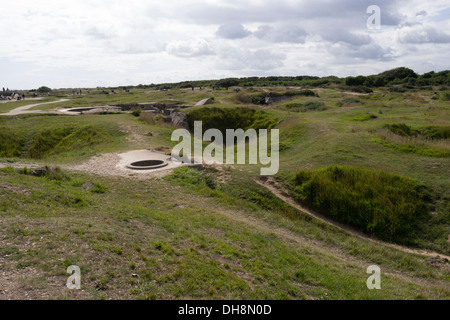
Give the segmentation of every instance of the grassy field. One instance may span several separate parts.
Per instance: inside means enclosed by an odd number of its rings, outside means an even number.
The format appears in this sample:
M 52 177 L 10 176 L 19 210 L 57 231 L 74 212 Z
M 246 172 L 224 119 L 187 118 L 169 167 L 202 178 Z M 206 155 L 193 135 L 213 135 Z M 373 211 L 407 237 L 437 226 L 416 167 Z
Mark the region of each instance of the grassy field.
M 288 205 L 254 182 L 259 176 L 259 166 L 233 166 L 211 167 L 201 172 L 190 169 L 179 169 L 164 178 L 139 179 L 95 175 L 64 168 L 103 153 L 143 149 L 169 150 L 175 143 L 169 140 L 174 127 L 155 118 L 137 117 L 128 114 L 74 116 L 26 115 L 10 117 L 0 115 L 0 186 L 0 266 L 8 280 L 0 280 L 0 290 L 7 290 L 8 298 L 93 299 L 378 299 L 450 299 L 449 263 L 412 253 L 404 252 L 350 235 L 338 228 L 327 225 Z M 104 94 L 99 90 L 74 96 L 67 92 L 56 93 L 52 99 L 67 98 L 66 102 L 35 107 L 34 110 L 49 110 L 59 107 L 79 107 L 126 103 L 154 102 L 193 105 L 202 99 L 214 97 L 214 104 L 205 108 L 229 108 L 227 112 L 213 112 L 218 118 L 205 117 L 213 124 L 229 114 L 236 116 L 236 107 L 255 109 L 280 130 L 280 171 L 275 178 L 295 197 L 298 172 L 311 172 L 332 165 L 371 170 L 422 186 L 427 192 L 426 212 L 410 224 L 414 230 L 389 241 L 449 255 L 450 213 L 450 143 L 445 133 L 450 126 L 449 102 L 436 97 L 434 90 L 420 90 L 397 93 L 381 88 L 370 94 L 356 94 L 331 87 L 310 89 L 316 94 L 292 95 L 286 100 L 270 105 L 255 104 L 252 98 L 267 94 L 278 96 L 297 89 L 280 87 L 243 88 L 238 95 L 234 90 L 186 89 L 160 91 L 133 88 L 130 93 Z M 382 273 L 382 290 L 368 290 L 366 268 L 374 264 L 380 266 Z M 71 265 L 81 266 L 82 290 L 68 291 L 66 268 Z M 52 174 L 42 177 L 32 175 L 32 170 L 22 168 L 35 166 L 62 166 L 64 174 Z M 395 193 L 387 196 L 380 193 L 375 205 L 384 209 L 384 199 L 399 199 Z M 386 187 L 381 183 L 361 193 L 367 198 Z M 24 104 L 13 102 L 0 105 L 0 112 L 6 112 Z M 195 119 L 204 107 L 183 109 Z M 395 128 L 404 128 L 404 124 L 413 131 L 405 135 Z M 408 188 L 396 184 L 399 194 Z M 331 188 L 337 179 L 325 182 Z

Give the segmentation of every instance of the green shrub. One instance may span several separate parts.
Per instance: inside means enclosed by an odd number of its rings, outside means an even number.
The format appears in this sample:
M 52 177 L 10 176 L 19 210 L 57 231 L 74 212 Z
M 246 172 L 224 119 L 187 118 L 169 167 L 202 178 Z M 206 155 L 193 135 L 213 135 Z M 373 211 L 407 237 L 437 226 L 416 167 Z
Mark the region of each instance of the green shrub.
M 94 183 L 94 187 L 89 190 L 89 191 L 94 193 L 101 194 L 105 193 L 107 190 L 106 186 L 102 185 L 104 184 L 98 183 Z
M 395 134 L 405 137 L 412 137 L 410 136 L 416 137 L 420 135 L 424 136 L 427 139 L 435 140 L 442 139 L 450 139 L 450 126 L 428 126 L 424 128 L 420 129 L 415 129 L 405 124 L 386 124 L 383 128 L 388 130 Z
M 445 101 L 450 101 L 450 92 L 446 92 L 442 93 L 442 100 Z
M 437 139 L 450 139 L 450 126 L 429 126 L 421 130 L 421 134 L 425 136 L 426 138 L 434 140 Z
M 63 170 L 59 167 L 54 167 L 44 166 L 46 167 L 35 169 L 29 169 L 26 167 L 22 168 L 24 169 L 20 169 L 17 171 L 21 174 L 30 175 L 38 177 L 43 177 L 48 179 L 51 180 L 61 181 L 66 180 L 70 180 L 70 176 L 69 176 L 63 172 Z
M 36 90 L 40 93 L 47 93 L 52 91 L 52 89 L 46 86 L 42 86 Z
M 197 109 L 187 114 L 190 131 L 194 129 L 194 121 L 203 121 L 203 132 L 211 128 L 219 129 L 224 134 L 226 133 L 226 129 L 241 129 L 246 130 L 250 128 L 256 129 L 270 129 L 277 125 L 280 121 L 280 120 L 270 113 L 260 110 L 242 107 L 230 108 L 205 107 L 203 108 Z
M 387 124 L 382 128 L 384 128 L 389 131 L 390 131 L 395 134 L 406 137 L 407 136 L 417 136 L 417 135 L 419 132 L 417 130 L 413 129 L 407 125 L 405 124 L 400 123 L 396 124 Z
M 186 167 L 181 167 L 183 168 L 178 168 L 174 170 L 173 174 L 165 178 L 170 181 L 176 182 L 178 184 L 185 186 L 194 186 L 199 189 L 205 188 L 205 187 L 213 190 L 217 188 L 216 182 L 216 178 L 215 174 L 204 171 L 200 171 Z
M 364 86 L 350 86 L 346 88 L 343 88 L 352 92 L 361 93 L 373 93 L 373 90 L 371 88 Z
M 133 116 L 138 117 L 141 115 L 142 110 L 141 109 L 137 109 L 133 111 L 132 114 Z
M 323 214 L 337 221 L 353 226 L 364 232 L 373 234 L 383 239 L 396 240 L 401 240 L 415 230 L 417 220 L 427 212 L 426 204 L 430 199 L 424 187 L 413 180 L 384 172 L 360 168 L 337 166 L 330 166 L 317 170 L 299 171 L 295 177 L 295 194 L 297 199 L 306 203 Z

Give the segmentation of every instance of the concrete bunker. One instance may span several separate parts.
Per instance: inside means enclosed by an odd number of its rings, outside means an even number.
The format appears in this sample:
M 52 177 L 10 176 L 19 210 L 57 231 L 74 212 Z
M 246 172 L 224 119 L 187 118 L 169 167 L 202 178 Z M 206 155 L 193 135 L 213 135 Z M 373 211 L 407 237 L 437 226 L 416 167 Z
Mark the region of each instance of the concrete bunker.
M 91 111 L 95 109 L 95 107 L 86 107 L 82 108 L 75 108 L 67 109 L 66 112 L 75 113 L 82 113 L 87 111 Z

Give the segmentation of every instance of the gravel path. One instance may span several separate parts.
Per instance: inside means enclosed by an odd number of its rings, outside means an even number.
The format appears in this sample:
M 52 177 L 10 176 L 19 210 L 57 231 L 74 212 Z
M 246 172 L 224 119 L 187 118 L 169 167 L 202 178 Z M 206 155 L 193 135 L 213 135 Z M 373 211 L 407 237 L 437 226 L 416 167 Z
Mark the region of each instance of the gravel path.
M 61 100 L 50 102 L 42 103 L 26 105 L 26 106 L 19 107 L 15 109 L 11 110 L 7 113 L 4 113 L 0 114 L 1 115 L 7 116 L 11 116 L 23 114 L 34 113 L 43 113 L 43 111 L 37 110 L 30 111 L 29 109 L 30 109 L 37 106 L 48 104 L 54 104 L 56 103 L 68 101 L 68 99 L 59 99 Z M 48 111 L 44 113 L 49 113 Z
M 131 177 L 139 179 L 145 179 L 149 177 L 161 177 L 170 174 L 172 169 L 183 166 L 170 160 L 170 156 L 160 153 L 147 150 L 136 150 L 123 153 L 108 153 L 93 157 L 86 162 L 78 165 L 70 166 L 61 166 L 63 169 L 81 171 L 107 176 L 116 176 Z M 149 170 L 132 170 L 125 167 L 130 163 L 142 160 L 150 160 L 148 159 L 159 160 L 163 160 L 168 162 L 168 166 L 159 169 Z

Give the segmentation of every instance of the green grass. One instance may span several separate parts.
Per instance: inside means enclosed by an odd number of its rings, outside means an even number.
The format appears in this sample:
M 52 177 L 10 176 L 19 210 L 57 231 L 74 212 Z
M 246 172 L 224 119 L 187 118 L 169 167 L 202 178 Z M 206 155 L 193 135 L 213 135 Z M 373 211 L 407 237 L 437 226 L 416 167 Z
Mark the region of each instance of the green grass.
M 105 152 L 124 147 L 126 142 L 125 135 L 120 129 L 121 123 L 134 123 L 138 120 L 132 120 L 130 115 L 98 115 L 79 117 L 65 116 L 23 115 L 14 117 L 0 117 L 0 133 L 5 137 L 0 144 L 0 154 L 9 158 L 22 158 L 44 160 L 71 161 L 88 157 L 100 152 Z M 114 116 L 117 121 L 110 121 Z
M 325 215 L 335 220 L 355 227 L 366 233 L 373 234 L 380 238 L 405 243 L 412 233 L 417 232 L 417 223 L 419 219 L 423 219 L 427 214 L 427 203 L 430 199 L 425 187 L 412 180 L 380 171 L 376 171 L 359 168 L 338 166 L 329 166 L 319 170 L 299 171 L 295 177 L 295 192 L 297 199 L 309 205 Z
M 113 178 L 97 178 L 99 183 L 114 191 L 101 194 L 89 192 L 79 184 L 92 178 L 84 175 L 69 174 L 70 180 L 57 181 L 29 175 L 21 175 L 13 170 L 0 170 L 1 183 L 32 191 L 32 198 L 12 190 L 7 192 L 7 198 L 14 197 L 14 202 L 0 216 L 7 226 L 0 233 L 10 244 L 0 252 L 8 255 L 3 265 L 5 269 L 24 270 L 31 267 L 35 270 L 33 281 L 43 279 L 40 290 L 34 289 L 28 293 L 48 292 L 54 298 L 77 298 L 183 299 L 187 298 L 208 299 L 349 299 L 447 298 L 449 293 L 443 284 L 449 276 L 426 264 L 423 259 L 388 249 L 377 257 L 378 246 L 353 239 L 338 231 L 306 219 L 299 220 L 301 213 L 291 217 L 284 215 L 277 199 L 254 185 L 237 192 L 231 185 L 216 194 L 203 194 L 202 187 L 194 190 L 189 186 L 197 185 L 199 173 L 188 173 L 186 168 L 181 179 L 138 181 Z M 69 292 L 63 288 L 67 278 L 65 271 L 69 265 L 81 266 L 83 293 Z M 381 266 L 383 290 L 367 291 L 365 268 L 375 262 Z M 307 236 L 317 242 L 312 247 L 310 242 L 294 243 L 285 240 L 276 229 L 286 228 L 301 238 Z M 347 242 L 348 248 L 336 259 L 333 249 L 340 247 Z M 264 223 L 253 225 L 240 221 L 245 217 Z M 169 188 L 178 194 L 176 199 L 165 192 Z M 25 249 L 24 243 L 35 243 L 32 249 Z M 233 197 L 235 202 L 223 201 L 224 196 Z M 59 290 L 51 283 L 62 283 Z M 226 212 L 235 212 L 237 220 Z M 75 199 L 83 199 L 82 205 L 76 203 Z M 141 191 L 130 194 L 130 188 Z M 274 228 L 263 229 L 265 223 Z M 404 277 L 386 274 L 401 273 Z M 32 190 L 37 183 L 41 188 Z M 1 201 L 9 201 L 3 195 Z M 235 183 L 240 186 L 240 178 Z
M 23 146 L 24 144 L 24 140 L 20 133 L 14 130 L 9 130 L 5 128 L 0 128 L 0 157 L 17 157 L 21 155 Z
M 316 111 L 314 110 L 321 111 L 326 110 L 325 104 L 322 102 L 312 101 L 308 101 L 304 103 L 291 103 L 286 105 L 286 109 L 297 112 Z
M 166 149 L 175 144 L 169 140 L 174 128 L 155 118 L 135 117 L 129 113 L 73 117 L 40 115 L 0 117 L 1 151 L 0 165 L 11 163 L 20 169 L 0 168 L 0 222 L 6 228 L 0 228 L 1 272 L 15 275 L 9 283 L 20 283 L 32 298 L 47 297 L 58 299 L 421 299 L 449 299 L 449 275 L 445 264 L 433 265 L 426 258 L 362 240 L 314 219 L 284 203 L 252 180 L 259 177 L 259 166 L 225 166 L 198 171 L 184 168 L 163 179 L 151 178 L 145 180 L 119 177 L 103 177 L 81 172 L 67 172 L 64 165 L 83 162 L 93 155 L 141 149 Z M 323 188 L 337 188 L 335 194 L 363 195 L 367 208 L 387 212 L 413 213 L 409 207 L 420 208 L 422 192 L 413 187 L 425 185 L 433 201 L 430 214 L 401 226 L 411 231 L 405 236 L 401 229 L 391 238 L 408 245 L 449 255 L 450 211 L 449 202 L 450 166 L 449 157 L 432 157 L 414 152 L 404 152 L 393 147 L 412 144 L 421 150 L 446 151 L 450 147 L 446 131 L 450 123 L 447 103 L 435 97 L 433 90 L 419 90 L 400 93 L 381 88 L 370 94 L 354 96 L 331 87 L 315 88 L 316 97 L 297 95 L 290 97 L 289 103 L 303 105 L 308 102 L 317 102 L 327 108 L 320 111 L 296 112 L 295 108 L 285 108 L 286 102 L 236 109 L 237 105 L 250 103 L 237 100 L 235 90 L 189 89 L 172 89 L 168 91 L 134 89 L 129 93 L 103 95 L 99 89 L 76 97 L 62 91 L 54 93 L 70 101 L 34 108 L 48 110 L 58 107 L 81 107 L 127 103 L 154 102 L 193 105 L 201 99 L 215 97 L 213 106 L 184 109 L 189 114 L 197 111 L 199 121 L 204 115 L 209 127 L 275 127 L 280 130 L 280 170 L 277 180 L 294 190 L 295 173 L 301 171 L 313 172 L 334 164 L 361 168 L 365 178 L 357 181 L 358 191 L 350 189 L 349 184 L 317 178 Z M 67 265 L 81 266 L 83 291 L 70 292 L 65 289 Z M 365 284 L 368 276 L 364 270 L 374 263 L 382 269 L 382 290 L 369 291 Z M 245 87 L 240 93 L 250 97 L 270 92 L 285 94 L 286 87 Z M 382 127 L 391 124 L 403 124 L 422 133 L 417 136 L 400 136 Z M 22 169 L 26 165 L 49 166 L 40 177 L 32 173 L 36 169 Z M 378 118 L 368 121 L 354 121 L 360 117 L 380 112 Z M 31 146 L 42 154 L 42 159 L 30 159 Z M 392 146 L 387 147 L 375 140 L 385 136 Z M 382 189 L 378 178 L 384 176 L 384 172 L 390 172 Z M 386 207 L 387 199 L 404 199 Z M 395 226 L 395 219 L 382 221 Z M 208 109 L 230 110 L 212 112 Z

